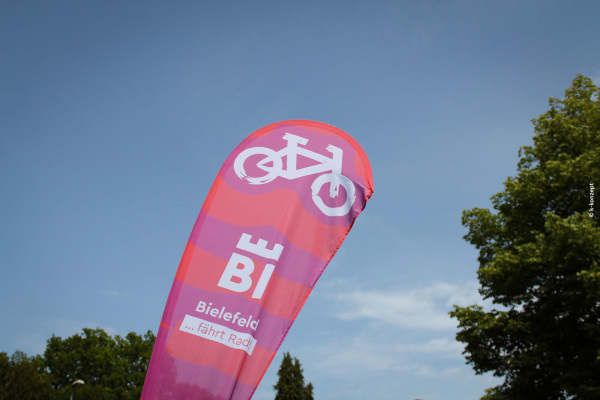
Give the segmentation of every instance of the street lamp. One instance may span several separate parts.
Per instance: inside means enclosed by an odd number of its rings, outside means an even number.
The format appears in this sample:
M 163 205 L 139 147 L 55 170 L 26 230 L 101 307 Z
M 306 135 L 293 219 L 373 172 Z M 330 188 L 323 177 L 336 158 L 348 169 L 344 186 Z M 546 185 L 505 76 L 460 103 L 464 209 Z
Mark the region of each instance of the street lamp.
M 84 381 L 79 379 L 80 380 L 74 380 L 76 381 L 72 382 L 72 389 L 71 400 L 74 400 L 74 394 L 75 388 L 79 386 L 83 386 L 85 384 Z

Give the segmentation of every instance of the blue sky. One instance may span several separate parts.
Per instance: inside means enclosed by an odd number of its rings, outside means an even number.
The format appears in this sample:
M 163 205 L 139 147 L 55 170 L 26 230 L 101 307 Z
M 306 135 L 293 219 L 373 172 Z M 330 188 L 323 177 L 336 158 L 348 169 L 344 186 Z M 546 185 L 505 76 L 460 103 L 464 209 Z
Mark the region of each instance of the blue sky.
M 0 351 L 43 352 L 47 337 L 73 335 L 85 327 L 101 327 L 113 335 L 156 330 L 183 250 L 203 201 L 223 160 L 248 134 L 270 123 L 290 119 L 311 119 L 344 129 L 362 145 L 372 164 L 376 192 L 319 282 L 280 349 L 299 358 L 318 399 L 476 399 L 499 381 L 491 376 L 476 376 L 463 360 L 461 345 L 455 342 L 456 322 L 446 316 L 452 305 L 478 303 L 476 251 L 462 240 L 461 210 L 491 205 L 488 197 L 501 190 L 507 177 L 515 174 L 519 147 L 531 144 L 532 120 L 548 109 L 548 97 L 560 97 L 578 72 L 600 81 L 598 1 L 424 1 L 178 1 L 20 1 L 0 3 L 0 302 Z M 253 398 L 260 400 L 273 399 L 277 369 L 282 357 L 278 354 Z

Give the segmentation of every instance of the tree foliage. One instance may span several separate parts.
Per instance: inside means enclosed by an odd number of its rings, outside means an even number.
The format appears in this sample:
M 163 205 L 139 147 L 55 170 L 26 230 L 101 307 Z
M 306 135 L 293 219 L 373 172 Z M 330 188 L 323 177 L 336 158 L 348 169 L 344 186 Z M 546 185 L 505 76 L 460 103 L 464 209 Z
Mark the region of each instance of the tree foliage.
M 462 222 L 469 229 L 465 239 L 478 249 L 480 293 L 497 307 L 487 312 L 482 306 L 456 307 L 450 314 L 460 322 L 457 340 L 466 344 L 465 357 L 477 373 L 491 372 L 505 379 L 502 385 L 488 390 L 483 399 L 600 399 L 600 229 L 594 202 L 595 189 L 600 181 L 600 91 L 589 78 L 578 75 L 566 91 L 564 100 L 550 98 L 550 110 L 533 121 L 535 132 L 532 145 L 520 149 L 517 176 L 506 180 L 504 191 L 491 197 L 494 211 L 478 208 L 464 211 Z
M 52 388 L 47 376 L 39 372 L 39 368 L 43 365 L 43 361 L 40 356 L 34 357 L 29 357 L 24 353 L 20 351 L 16 351 L 10 358 L 5 352 L 0 353 L 0 400 L 9 400 L 13 399 L 28 400 L 40 400 L 49 398 L 52 392 Z
M 35 400 L 39 399 L 66 400 L 70 398 L 73 390 L 72 383 L 76 380 L 83 380 L 85 384 L 75 389 L 77 400 L 113 400 L 122 399 L 131 400 L 140 398 L 148 365 L 156 336 L 150 331 L 142 336 L 132 332 L 123 337 L 109 335 L 102 329 L 90 329 L 84 328 L 82 333 L 64 339 L 54 336 L 48 339 L 46 350 L 42 356 L 28 357 L 20 351 L 15 352 L 10 358 L 4 353 L 0 353 L 0 400 L 16 399 Z
M 303 372 L 299 360 L 294 357 L 293 360 L 291 356 L 288 352 L 284 354 L 282 362 L 277 374 L 280 378 L 274 387 L 277 392 L 275 400 L 314 400 L 313 393 L 313 387 L 312 383 L 304 384 L 304 379 Z
M 127 334 L 124 338 L 117 335 L 113 337 L 109 335 L 102 329 L 92 329 L 84 328 L 82 335 L 77 334 L 65 339 L 54 336 L 48 340 L 46 350 L 44 354 L 45 367 L 50 376 L 52 385 L 59 393 L 71 392 L 71 383 L 79 378 L 84 381 L 85 385 L 77 389 L 77 399 L 139 399 L 143 385 L 155 338 L 152 332 L 148 331 L 143 337 L 133 332 Z

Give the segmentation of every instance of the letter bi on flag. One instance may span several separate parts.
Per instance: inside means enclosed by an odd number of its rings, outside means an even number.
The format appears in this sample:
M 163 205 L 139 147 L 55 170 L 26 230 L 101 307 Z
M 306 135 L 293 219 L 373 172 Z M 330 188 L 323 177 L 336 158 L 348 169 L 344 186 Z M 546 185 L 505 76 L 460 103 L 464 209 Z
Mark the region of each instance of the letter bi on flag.
M 169 295 L 159 329 L 142 394 L 142 400 L 182 399 L 245 400 L 250 399 L 316 282 L 342 243 L 373 192 L 373 182 L 370 164 L 360 145 L 342 130 L 320 122 L 301 120 L 291 120 L 271 124 L 251 134 L 228 157 L 219 172 L 202 207 L 186 246 Z

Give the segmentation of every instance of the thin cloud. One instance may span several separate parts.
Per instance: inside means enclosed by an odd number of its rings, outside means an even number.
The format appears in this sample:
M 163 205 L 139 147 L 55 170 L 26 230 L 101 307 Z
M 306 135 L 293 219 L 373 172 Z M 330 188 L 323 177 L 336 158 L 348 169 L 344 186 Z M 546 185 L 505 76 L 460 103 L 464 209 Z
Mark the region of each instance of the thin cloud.
M 461 286 L 447 283 L 438 283 L 425 287 L 415 289 L 390 291 L 378 290 L 355 290 L 336 294 L 332 296 L 341 306 L 341 310 L 333 315 L 340 319 L 350 321 L 365 318 L 409 329 L 432 330 L 452 330 L 456 328 L 456 322 L 451 319 L 448 314 L 454 304 L 464 305 L 482 302 L 476 288 L 476 284 L 470 283 Z
M 364 337 L 354 337 L 327 343 L 319 346 L 315 346 L 304 351 L 310 355 L 310 359 L 318 360 L 314 367 L 322 371 L 326 371 L 339 377 L 376 373 L 387 371 L 399 371 L 404 369 L 401 365 L 401 360 L 397 354 L 393 354 L 389 350 L 389 346 L 381 343 L 372 341 Z
M 73 335 L 82 333 L 84 327 L 94 329 L 100 325 L 96 322 L 90 321 L 77 321 L 62 319 L 44 322 L 40 327 L 40 331 L 21 336 L 16 341 L 17 347 L 29 355 L 42 354 L 46 348 L 47 340 L 53 335 L 64 339 Z M 117 332 L 113 327 L 103 328 L 109 335 L 113 335 Z
M 406 344 L 398 345 L 398 337 L 381 337 L 373 341 L 374 332 L 362 331 L 359 336 L 328 342 L 321 345 L 303 349 L 305 357 L 302 361 L 308 363 L 314 369 L 342 379 L 353 377 L 357 380 L 365 379 L 370 376 L 401 373 L 418 377 L 433 377 L 444 378 L 459 375 L 469 376 L 473 373 L 467 366 L 455 367 L 443 367 L 451 363 L 441 361 L 460 358 L 463 347 L 449 338 L 437 338 L 421 343 Z
M 101 291 L 100 294 L 110 297 L 124 297 L 128 295 L 128 293 L 126 292 L 122 292 L 114 290 L 104 290 L 106 291 Z
M 435 338 L 424 343 L 410 344 L 402 344 L 395 347 L 395 350 L 405 353 L 435 354 L 445 358 L 463 358 L 462 353 L 464 349 L 464 346 L 458 342 L 449 338 Z

